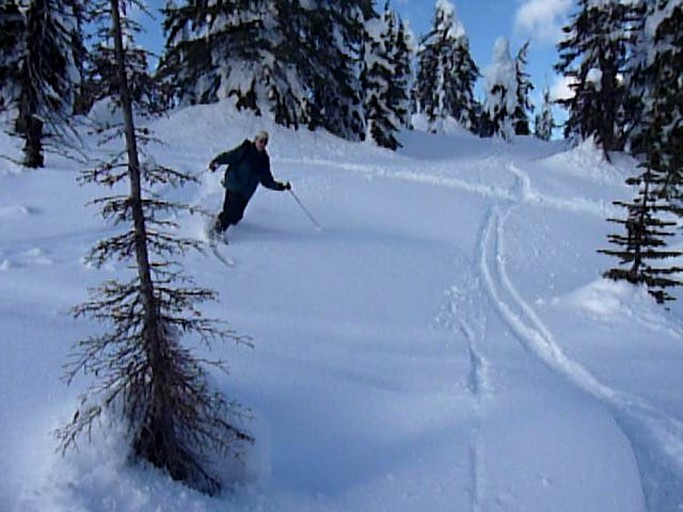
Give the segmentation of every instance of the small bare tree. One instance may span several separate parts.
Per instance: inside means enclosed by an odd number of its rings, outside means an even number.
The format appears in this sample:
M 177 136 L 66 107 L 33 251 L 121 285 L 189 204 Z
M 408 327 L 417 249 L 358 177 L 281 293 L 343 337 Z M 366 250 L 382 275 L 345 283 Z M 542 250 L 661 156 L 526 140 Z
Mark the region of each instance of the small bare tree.
M 99 242 L 88 256 L 98 266 L 113 259 L 132 262 L 135 274 L 128 282 L 108 281 L 92 292 L 91 300 L 74 308 L 75 317 L 88 316 L 111 325 L 111 331 L 79 341 L 67 366 L 66 380 L 69 384 L 80 371 L 95 375 L 100 380 L 88 389 L 71 421 L 55 432 L 63 452 L 73 447 L 81 434 L 89 432 L 105 411 L 112 411 L 126 422 L 130 436 L 132 461 L 147 461 L 164 470 L 173 478 L 210 494 L 217 494 L 224 482 L 211 466 L 210 454 L 239 455 L 252 438 L 240 425 L 245 415 L 239 406 L 211 387 L 205 365 L 226 369 L 222 361 L 201 360 L 180 344 L 180 335 L 192 335 L 209 344 L 218 340 L 249 341 L 223 326 L 218 321 L 204 318 L 196 305 L 216 297 L 213 291 L 197 287 L 172 258 L 201 247 L 196 240 L 175 237 L 170 231 L 178 226 L 167 213 L 189 207 L 168 202 L 152 193 L 154 185 L 181 185 L 194 180 L 191 176 L 160 166 L 141 165 L 138 139 L 148 136 L 135 130 L 122 41 L 121 7 L 118 0 L 109 1 L 124 124 L 117 133 L 124 136 L 126 150 L 83 175 L 83 180 L 112 187 L 127 180 L 130 185 L 130 194 L 97 199 L 104 219 L 129 226 L 123 233 Z

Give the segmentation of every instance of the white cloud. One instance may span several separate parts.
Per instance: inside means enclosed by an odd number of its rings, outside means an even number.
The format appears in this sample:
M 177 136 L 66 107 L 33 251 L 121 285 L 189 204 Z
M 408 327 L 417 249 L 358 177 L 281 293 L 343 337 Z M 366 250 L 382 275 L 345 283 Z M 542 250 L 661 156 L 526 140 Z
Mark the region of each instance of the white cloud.
M 524 0 L 522 5 L 518 9 L 515 16 L 515 31 L 531 36 L 534 40 L 552 43 L 556 43 L 560 39 L 561 33 L 561 29 L 565 22 L 565 18 L 573 4 L 573 0 Z
M 552 100 L 562 99 L 566 99 L 570 98 L 574 96 L 574 91 L 569 87 L 573 79 L 567 77 L 561 76 L 557 76 L 554 82 L 550 88 L 550 96 Z

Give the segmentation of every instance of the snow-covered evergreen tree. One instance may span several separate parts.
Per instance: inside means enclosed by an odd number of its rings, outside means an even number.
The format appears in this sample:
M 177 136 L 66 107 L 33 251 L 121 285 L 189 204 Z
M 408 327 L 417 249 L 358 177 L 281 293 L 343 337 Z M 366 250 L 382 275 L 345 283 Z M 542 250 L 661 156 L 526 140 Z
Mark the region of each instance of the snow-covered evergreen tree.
M 161 73 L 176 85 L 177 97 L 181 104 L 207 103 L 230 100 L 239 108 L 246 108 L 259 115 L 269 112 L 279 124 L 298 127 L 301 123 L 312 128 L 321 126 L 340 136 L 358 140 L 364 133 L 358 59 L 363 38 L 363 22 L 374 14 L 371 0 L 316 2 L 302 2 L 298 0 L 211 0 L 200 2 L 187 0 L 180 7 L 171 1 L 166 2 L 164 26 L 167 40 Z
M 463 127 L 470 130 L 476 130 L 474 86 L 479 73 L 478 69 L 470 54 L 468 38 L 464 26 L 457 17 L 454 5 L 448 0 L 437 0 L 436 7 L 431 30 L 422 40 L 417 52 L 417 74 L 414 93 L 417 113 L 425 115 L 433 128 L 448 117 L 452 117 Z
M 514 121 L 514 114 L 520 107 L 518 97 L 519 85 L 517 79 L 517 72 L 515 62 L 510 56 L 509 41 L 505 38 L 501 37 L 496 40 L 494 47 L 492 64 L 483 71 L 485 100 L 484 107 L 484 113 L 490 126 L 491 135 L 498 135 L 507 140 L 511 139 L 515 132 Z
M 549 88 L 546 86 L 543 91 L 543 101 L 539 112 L 535 117 L 535 136 L 540 139 L 547 141 L 551 139 L 554 126 L 554 119 L 552 109 L 552 101 L 551 101 Z
M 636 106 L 633 129 L 631 135 L 632 152 L 639 154 L 645 153 L 648 149 L 646 141 L 654 138 L 664 166 L 668 173 L 667 188 L 683 186 L 683 135 L 683 0 L 657 0 L 648 3 L 643 22 L 640 27 L 630 71 L 627 75 L 634 106 Z M 662 127 L 656 134 L 651 133 L 653 125 Z
M 361 75 L 361 82 L 364 93 L 364 108 L 367 136 L 381 146 L 395 150 L 399 145 L 395 133 L 405 126 L 409 112 L 410 58 L 404 25 L 390 8 L 387 1 L 384 11 L 381 15 L 366 22 L 366 39 L 363 55 L 363 69 Z
M 16 1 L 12 0 L 6 0 L 0 4 L 0 109 L 10 108 L 17 105 L 19 90 L 18 70 L 25 55 L 26 45 L 26 20 Z
M 683 0 L 631 1 L 632 12 L 641 17 L 634 16 L 631 21 L 637 32 L 626 75 L 629 99 L 625 103 L 627 120 L 631 127 L 630 137 L 631 151 L 642 159 L 643 174 L 626 182 L 640 186 L 638 194 L 631 203 L 615 202 L 628 210 L 626 219 L 608 219 L 625 226 L 626 235 L 610 235 L 610 241 L 622 249 L 600 251 L 620 258 L 620 264 L 629 264 L 628 268 L 614 268 L 605 273 L 606 277 L 645 284 L 659 303 L 674 299 L 666 290 L 670 287 L 683 284 L 680 277 L 683 268 L 664 262 L 681 256 L 681 251 L 668 246 L 667 241 L 674 235 L 683 211 Z
M 533 110 L 529 95 L 530 91 L 534 89 L 533 85 L 530 80 L 530 76 L 526 71 L 529 42 L 526 42 L 519 50 L 515 59 L 516 83 L 517 88 L 516 92 L 517 100 L 515 109 L 513 113 L 513 119 L 514 131 L 516 135 L 529 135 L 531 132 L 529 124 L 529 117 Z
M 276 56 L 277 46 L 284 36 L 278 20 L 278 2 L 267 0 L 248 2 L 240 0 L 210 0 L 205 2 L 185 1 L 179 6 L 171 0 L 166 2 L 164 28 L 167 39 L 161 72 L 175 85 L 178 102 L 182 105 L 216 102 L 230 98 L 238 108 L 246 108 L 260 115 L 264 106 L 269 110 L 276 107 L 267 103 L 271 100 L 275 101 L 278 96 L 286 98 L 293 94 L 288 89 L 287 79 L 291 78 L 286 67 L 282 67 Z M 279 84 L 272 84 L 278 78 L 286 82 Z
M 64 128 L 73 112 L 75 93 L 80 86 L 79 63 L 82 37 L 78 18 L 81 8 L 80 3 L 74 0 L 30 0 L 26 8 L 26 46 L 17 77 L 19 89 L 18 100 L 18 116 L 15 123 L 16 132 L 25 139 L 24 152 L 24 164 L 28 167 L 42 167 L 44 162 L 43 146 L 46 135 L 44 129 L 46 125 L 51 135 L 64 134 Z
M 322 126 L 337 135 L 352 140 L 358 140 L 366 134 L 362 107 L 362 93 L 360 85 L 360 54 L 364 36 L 364 22 L 376 15 L 372 0 L 331 0 L 326 2 L 298 2 L 300 13 L 293 23 L 283 21 L 283 26 L 288 27 L 289 41 L 296 41 L 296 47 L 290 49 L 295 58 L 295 65 L 304 78 L 311 95 L 311 105 L 314 115 L 313 124 Z
M 411 94 L 413 83 L 413 71 L 412 64 L 415 53 L 415 36 L 407 24 L 399 17 L 394 39 L 394 46 L 391 60 L 395 74 L 398 79 L 398 86 L 389 88 L 389 93 L 390 103 L 397 105 L 397 111 L 402 126 L 409 126 L 410 117 L 412 110 Z
M 578 11 L 573 15 L 569 24 L 563 28 L 566 37 L 558 44 L 560 60 L 554 68 L 570 80 L 570 87 L 574 93 L 572 97 L 557 101 L 568 109 L 568 118 L 565 128 L 565 136 L 579 141 L 594 135 L 605 151 L 622 149 L 624 142 L 623 126 L 625 106 L 624 84 L 620 78 L 624 71 L 625 63 L 632 41 L 633 6 L 620 0 L 578 0 Z

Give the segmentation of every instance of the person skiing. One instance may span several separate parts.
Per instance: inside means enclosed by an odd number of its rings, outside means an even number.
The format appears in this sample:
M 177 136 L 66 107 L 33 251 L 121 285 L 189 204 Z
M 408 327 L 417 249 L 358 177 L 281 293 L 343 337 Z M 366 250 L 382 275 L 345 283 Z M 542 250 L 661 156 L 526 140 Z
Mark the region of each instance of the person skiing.
M 268 132 L 261 130 L 256 133 L 253 142 L 246 139 L 238 146 L 229 151 L 218 154 L 209 164 L 209 169 L 212 173 L 221 165 L 228 165 L 222 184 L 225 189 L 223 208 L 216 220 L 212 228 L 211 236 L 217 237 L 226 231 L 230 225 L 236 224 L 242 219 L 246 207 L 257 188 L 259 183 L 265 187 L 273 190 L 282 191 L 291 189 L 291 184 L 287 182 L 279 182 L 274 179 L 270 169 L 270 161 L 266 148 L 269 138 Z

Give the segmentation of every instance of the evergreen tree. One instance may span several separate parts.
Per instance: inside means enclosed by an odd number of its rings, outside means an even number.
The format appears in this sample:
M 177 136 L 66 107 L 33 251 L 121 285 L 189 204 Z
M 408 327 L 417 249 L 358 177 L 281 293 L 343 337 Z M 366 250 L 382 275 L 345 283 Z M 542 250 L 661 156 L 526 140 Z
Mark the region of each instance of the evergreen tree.
M 610 243 L 617 245 L 617 249 L 604 249 L 597 251 L 620 259 L 620 266 L 606 271 L 604 277 L 616 280 L 626 280 L 635 284 L 644 284 L 659 303 L 675 299 L 666 290 L 671 287 L 683 284 L 676 276 L 683 272 L 683 267 L 674 266 L 656 265 L 661 261 L 682 256 L 683 251 L 668 249 L 666 240 L 676 234 L 673 228 L 678 225 L 677 219 L 683 211 L 675 206 L 662 195 L 662 190 L 665 185 L 667 172 L 661 170 L 661 159 L 656 149 L 652 146 L 643 165 L 644 171 L 640 176 L 627 180 L 627 184 L 640 186 L 637 196 L 631 204 L 615 200 L 614 204 L 625 208 L 627 212 L 627 219 L 610 218 L 609 221 L 622 225 L 626 229 L 626 234 L 612 234 L 608 236 Z
M 8 80 L 17 85 L 12 100 L 16 102 L 17 117 L 14 124 L 15 131 L 25 139 L 23 165 L 33 168 L 42 167 L 44 163 L 44 147 L 46 136 L 59 137 L 63 143 L 66 139 L 64 129 L 69 123 L 69 119 L 73 112 L 74 93 L 80 85 L 79 64 L 83 49 L 79 18 L 81 11 L 80 3 L 75 0 L 30 0 L 26 7 L 25 44 L 18 67 L 14 68 L 15 75 Z
M 626 279 L 631 282 L 645 284 L 659 303 L 674 299 L 666 290 L 682 283 L 678 277 L 683 269 L 675 266 L 654 265 L 666 259 L 680 257 L 683 252 L 667 248 L 666 240 L 674 235 L 683 211 L 683 93 L 680 83 L 683 70 L 683 2 L 679 0 L 654 0 L 650 2 L 632 2 L 633 12 L 632 24 L 638 31 L 626 76 L 630 98 L 626 103 L 627 119 L 632 128 L 630 133 L 631 151 L 643 159 L 642 167 L 646 170 L 630 182 L 640 185 L 640 192 L 632 204 L 616 203 L 628 209 L 627 220 L 610 219 L 626 226 L 627 236 L 611 235 L 610 241 L 625 248 L 618 250 L 600 252 L 621 257 L 621 264 L 630 263 L 630 268 L 611 269 L 604 275 L 614 279 Z
M 19 90 L 18 74 L 16 70 L 20 68 L 26 49 L 26 20 L 15 0 L 5 0 L 0 5 L 0 111 L 17 105 Z
M 109 0 L 92 0 L 85 5 L 84 14 L 93 33 L 88 34 L 90 49 L 85 56 L 81 67 L 82 83 L 77 99 L 76 110 L 77 114 L 88 114 L 95 103 L 106 98 L 111 99 L 110 107 L 113 111 L 121 108 L 119 96 L 119 86 L 114 44 L 112 37 Z M 150 52 L 136 44 L 135 39 L 143 30 L 142 24 L 128 16 L 121 17 L 123 44 L 128 82 L 135 111 L 139 114 L 158 114 L 170 106 L 164 99 L 160 84 L 151 74 L 148 69 L 148 60 Z M 144 5 L 140 4 L 139 8 L 145 15 Z M 125 2 L 121 8 L 127 8 Z
M 363 96 L 360 84 L 360 55 L 363 42 L 365 21 L 376 16 L 372 0 L 332 0 L 312 3 L 295 0 L 289 0 L 298 7 L 294 12 L 287 11 L 287 16 L 283 17 L 283 26 L 287 28 L 287 36 L 284 46 L 284 52 L 295 65 L 309 92 L 309 107 L 311 111 L 310 128 L 321 126 L 334 134 L 350 140 L 359 140 L 366 134 L 362 107 Z
M 631 135 L 631 151 L 637 155 L 648 151 L 648 138 L 657 137 L 656 143 L 667 173 L 666 190 L 667 196 L 672 187 L 680 187 L 683 183 L 683 177 L 678 174 L 683 166 L 683 88 L 680 80 L 683 75 L 683 0 L 658 0 L 647 3 L 647 12 L 643 8 L 644 18 L 640 28 L 634 53 L 631 60 L 634 64 L 627 75 L 633 101 L 630 103 L 636 107 Z M 652 133 L 652 126 L 662 126 L 657 134 Z
M 626 99 L 624 87 L 620 77 L 624 70 L 627 55 L 632 43 L 632 24 L 635 20 L 633 7 L 629 3 L 618 0 L 578 0 L 579 10 L 572 17 L 569 25 L 564 27 L 565 38 L 558 44 L 560 59 L 554 69 L 569 79 L 574 95 L 570 98 L 557 101 L 568 109 L 565 137 L 582 140 L 594 136 L 606 152 L 623 149 L 624 143 L 623 125 Z
M 278 42 L 283 36 L 277 15 L 277 3 L 270 0 L 259 0 L 252 2 L 241 0 L 212 0 L 206 1 L 186 0 L 180 8 L 171 1 L 166 1 L 164 28 L 167 40 L 166 49 L 161 68 L 161 74 L 169 79 L 176 85 L 176 94 L 180 105 L 211 103 L 231 98 L 238 108 L 246 108 L 259 115 L 269 95 L 269 85 L 273 77 L 287 78 L 287 68 L 281 68 L 275 55 Z
M 337 0 L 325 2 L 305 2 L 298 0 L 212 0 L 199 2 L 187 0 L 181 8 L 169 2 L 164 11 L 167 42 L 161 70 L 164 77 L 173 79 L 180 104 L 208 103 L 231 99 L 238 108 L 248 109 L 259 115 L 270 112 L 279 124 L 297 127 L 302 123 L 312 128 L 321 126 L 338 135 L 351 139 L 360 139 L 364 133 L 358 59 L 363 39 L 363 23 L 374 14 L 371 0 Z
M 447 0 L 437 0 L 435 14 L 430 32 L 423 39 L 417 52 L 418 66 L 415 88 L 416 112 L 426 116 L 430 124 L 435 125 L 449 117 L 453 118 L 466 129 L 475 130 L 477 125 L 475 113 L 474 87 L 479 71 L 470 54 L 468 38 L 463 25 L 457 18 L 453 4 Z
M 110 41 L 102 40 L 96 44 L 90 53 L 87 63 L 84 69 L 84 80 L 79 105 L 80 112 L 85 114 L 90 111 L 94 103 L 106 98 L 111 98 L 114 102 L 112 106 L 120 108 L 118 76 L 115 60 L 115 50 Z M 169 105 L 163 101 L 160 85 L 148 71 L 148 53 L 145 49 L 137 48 L 132 45 L 125 45 L 124 49 L 131 97 L 136 112 L 140 114 L 159 114 Z
M 552 135 L 552 131 L 555 125 L 552 110 L 552 102 L 550 98 L 550 92 L 547 86 L 543 89 L 543 102 L 540 111 L 535 118 L 535 136 L 540 139 L 547 141 L 551 139 Z
M 120 0 L 109 0 L 119 93 L 125 125 L 110 136 L 109 141 L 123 134 L 126 149 L 83 175 L 83 180 L 112 187 L 128 182 L 130 193 L 96 200 L 105 219 L 129 226 L 127 230 L 97 244 L 89 257 L 98 266 L 112 259 L 130 261 L 135 275 L 127 281 L 110 280 L 93 293 L 91 300 L 74 308 L 75 316 L 87 315 L 111 325 L 111 331 L 77 342 L 66 378 L 70 383 L 80 371 L 93 374 L 101 380 L 88 390 L 71 421 L 56 432 L 63 451 L 73 447 L 81 434 L 89 432 L 98 418 L 120 416 L 128 428 L 131 460 L 147 461 L 164 470 L 173 478 L 210 494 L 218 492 L 224 482 L 211 468 L 212 456 L 232 454 L 239 456 L 243 443 L 252 441 L 251 436 L 235 424 L 240 412 L 238 407 L 212 388 L 202 362 L 179 342 L 181 335 L 193 335 L 207 343 L 217 339 L 242 340 L 233 333 L 220 329 L 216 322 L 203 317 L 196 305 L 216 296 L 212 291 L 196 287 L 173 258 L 199 246 L 196 240 L 177 238 L 170 231 L 176 228 L 173 213 L 179 208 L 190 208 L 165 201 L 158 189 L 197 180 L 172 169 L 144 163 L 142 145 L 146 136 L 135 128 L 122 32 Z
M 395 150 L 399 145 L 394 134 L 406 125 L 409 105 L 410 56 L 403 25 L 394 13 L 390 9 L 387 1 L 384 12 L 380 17 L 374 18 L 366 23 L 367 38 L 364 49 L 364 68 L 361 75 L 361 83 L 365 93 L 364 108 L 368 137 L 375 141 L 378 145 Z
M 501 37 L 495 42 L 494 49 L 493 63 L 484 71 L 484 91 L 485 95 L 484 114 L 490 126 L 491 135 L 498 135 L 507 140 L 511 139 L 515 132 L 514 127 L 514 113 L 521 108 L 518 102 L 518 93 L 519 87 L 515 63 L 510 56 L 509 43 L 507 39 Z
M 390 88 L 388 92 L 389 101 L 392 105 L 396 105 L 396 112 L 399 117 L 401 125 L 405 127 L 409 126 L 411 112 L 413 111 L 411 102 L 413 78 L 412 64 L 415 51 L 413 42 L 415 38 L 408 25 L 398 18 L 394 41 L 394 48 L 391 61 L 395 73 L 397 85 Z
M 533 106 L 530 101 L 529 94 L 534 88 L 530 80 L 530 75 L 525 71 L 527 64 L 527 58 L 529 46 L 529 42 L 526 42 L 518 52 L 515 61 L 516 83 L 516 105 L 512 115 L 513 115 L 514 134 L 519 135 L 530 135 L 529 119 L 529 115 L 533 110 Z
M 73 29 L 70 35 L 71 43 L 70 49 L 73 60 L 74 77 L 73 84 L 74 89 L 71 108 L 71 113 L 77 115 L 84 113 L 79 109 L 84 90 L 84 82 L 86 74 L 86 66 L 91 54 L 88 44 L 88 33 L 86 28 L 90 22 L 88 10 L 92 2 L 82 2 L 78 0 L 68 0 L 70 7 L 73 12 Z

